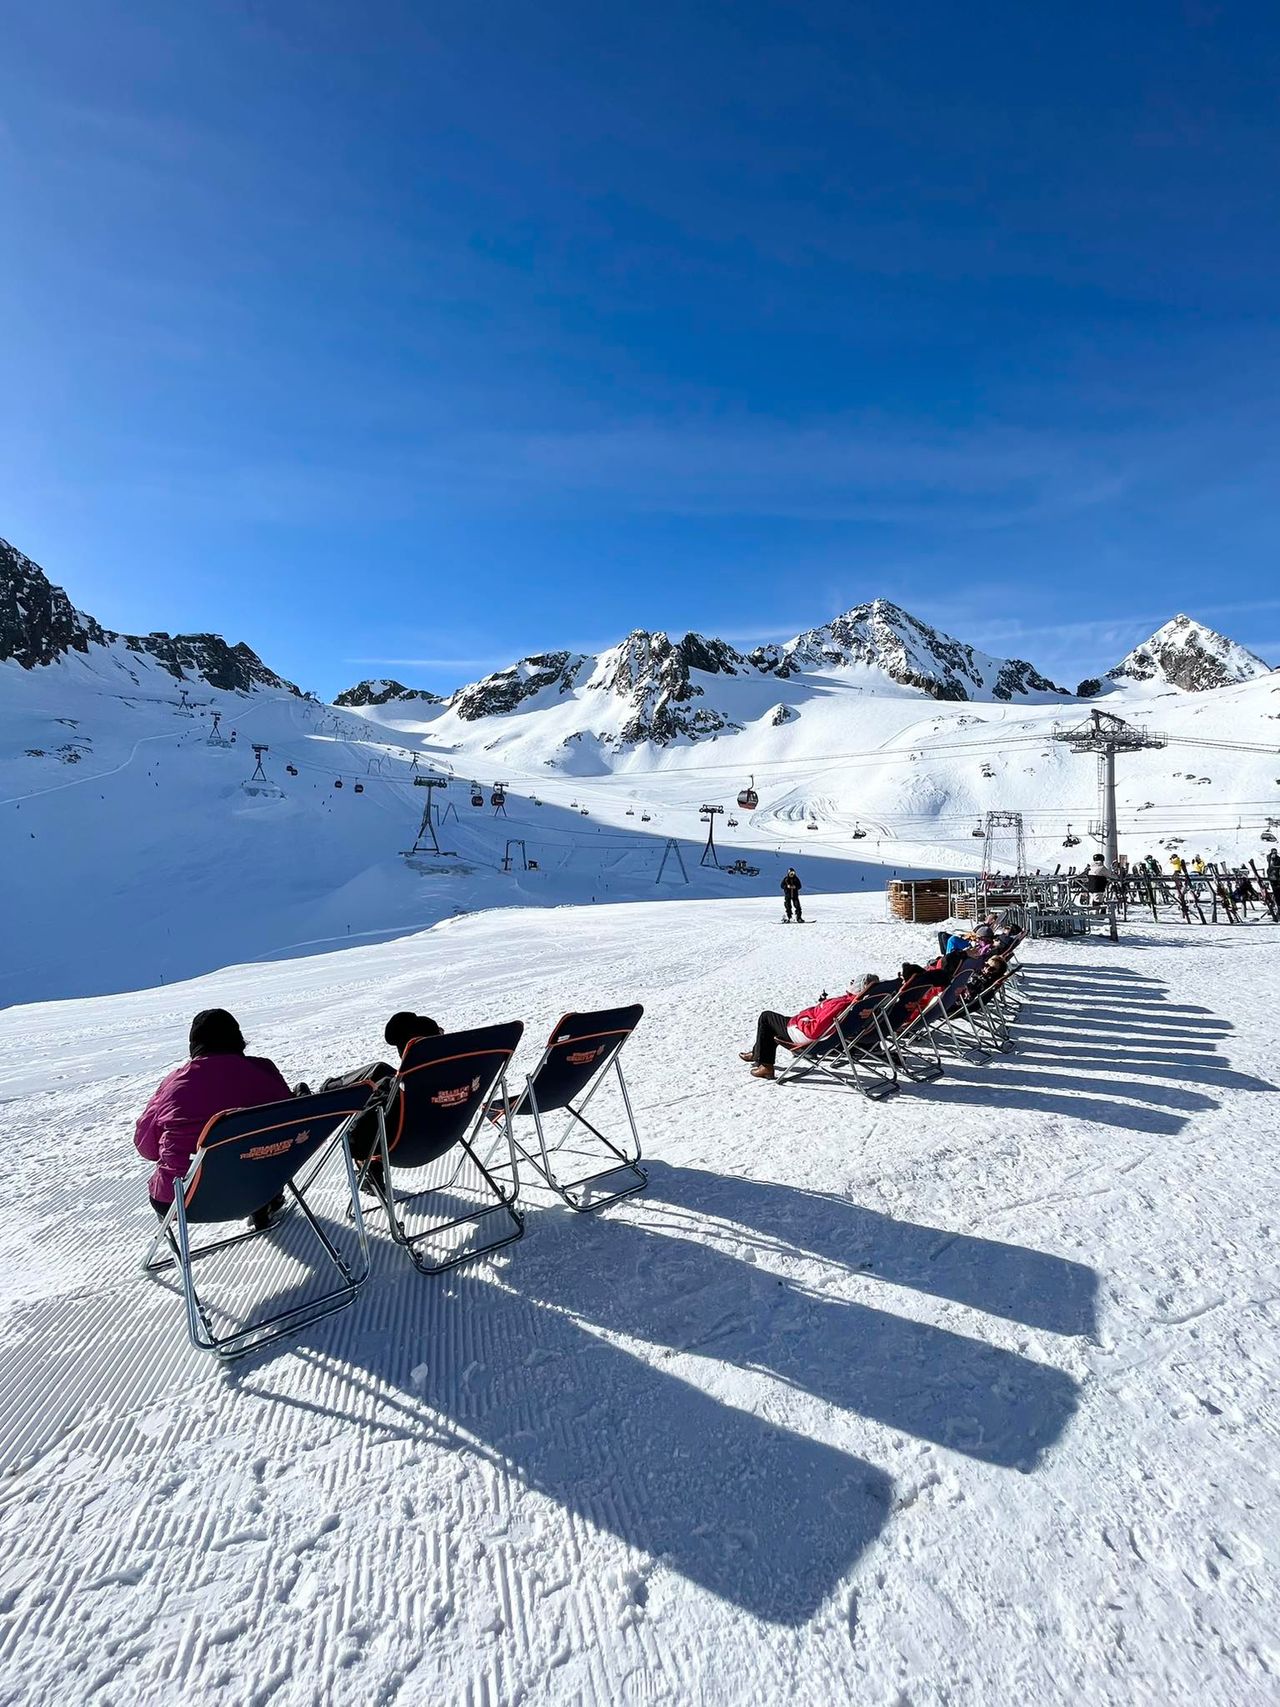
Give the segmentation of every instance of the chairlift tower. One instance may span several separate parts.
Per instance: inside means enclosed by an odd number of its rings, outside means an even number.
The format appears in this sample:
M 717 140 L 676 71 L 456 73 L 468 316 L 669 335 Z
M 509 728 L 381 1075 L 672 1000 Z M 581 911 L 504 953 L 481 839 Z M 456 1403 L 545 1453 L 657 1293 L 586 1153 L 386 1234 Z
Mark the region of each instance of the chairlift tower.
M 1050 738 L 1068 746 L 1072 752 L 1096 754 L 1098 761 L 1100 809 L 1099 838 L 1104 846 L 1107 866 L 1115 871 L 1118 860 L 1118 834 L 1115 757 L 1119 753 L 1165 748 L 1167 737 L 1129 725 L 1116 715 L 1095 709 L 1090 712 L 1089 721 L 1079 727 L 1056 733 Z
M 714 827 L 716 816 L 724 813 L 724 806 L 704 803 L 699 809 L 708 829 L 708 838 L 700 860 L 700 866 L 712 865 L 720 869 L 714 842 Z
M 206 743 L 211 746 L 222 748 L 228 748 L 231 744 L 230 740 L 220 732 L 221 712 L 215 709 L 211 712 L 212 724 Z
M 181 686 L 179 690 L 179 700 L 177 708 L 178 715 L 190 716 L 194 714 L 187 687 Z
M 252 747 L 255 757 L 255 769 L 251 775 L 250 782 L 260 782 L 265 783 L 269 782 L 263 767 L 262 756 L 269 751 L 269 746 L 265 744 L 253 743 Z
M 408 850 L 403 850 L 403 857 L 408 858 L 426 853 L 441 857 L 453 856 L 457 850 L 443 850 L 438 843 L 433 815 L 433 790 L 447 788 L 448 782 L 446 778 L 434 776 L 416 776 L 413 785 L 427 790 L 426 800 L 421 822 L 413 846 Z
M 986 813 L 984 819 L 984 838 L 983 871 L 989 878 L 998 868 L 997 851 L 1003 852 L 1005 845 L 1012 841 L 1014 854 L 1014 874 L 1020 878 L 1026 875 L 1026 861 L 1023 816 L 1021 812 L 994 810 Z

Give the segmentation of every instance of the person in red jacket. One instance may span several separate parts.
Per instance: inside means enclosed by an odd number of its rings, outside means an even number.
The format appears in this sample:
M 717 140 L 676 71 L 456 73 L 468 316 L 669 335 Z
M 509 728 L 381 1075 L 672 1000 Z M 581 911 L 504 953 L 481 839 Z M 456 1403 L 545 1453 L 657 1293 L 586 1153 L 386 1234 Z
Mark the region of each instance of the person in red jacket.
M 835 997 L 824 997 L 817 1003 L 789 1017 L 775 1011 L 765 1010 L 759 1016 L 753 1049 L 742 1053 L 739 1058 L 751 1065 L 753 1077 L 769 1080 L 774 1079 L 777 1048 L 781 1045 L 798 1046 L 824 1035 L 838 1018 L 842 1017 L 879 983 L 875 973 L 866 973 L 856 988 Z M 859 1017 L 870 1018 L 870 1008 L 859 1012 Z
M 215 1115 L 231 1110 L 285 1100 L 293 1094 L 275 1065 L 269 1059 L 246 1056 L 246 1044 L 236 1019 L 226 1010 L 216 1009 L 199 1012 L 192 1021 L 189 1036 L 189 1060 L 161 1081 L 136 1125 L 134 1143 L 141 1156 L 157 1164 L 148 1183 L 150 1202 L 159 1216 L 167 1215 L 174 1199 L 176 1183 L 185 1176 L 204 1128 Z M 262 1207 L 254 1216 L 254 1226 L 266 1226 L 282 1198 Z

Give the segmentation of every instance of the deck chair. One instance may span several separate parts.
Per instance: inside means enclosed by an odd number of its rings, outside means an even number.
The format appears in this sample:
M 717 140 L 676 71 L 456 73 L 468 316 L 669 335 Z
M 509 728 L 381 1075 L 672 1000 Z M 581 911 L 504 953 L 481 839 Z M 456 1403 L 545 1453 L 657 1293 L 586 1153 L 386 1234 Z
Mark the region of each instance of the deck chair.
M 936 992 L 934 998 L 917 1015 L 909 1028 L 913 1036 L 926 1032 L 935 1051 L 946 1046 L 956 1054 L 968 1058 L 989 1053 L 993 1046 L 987 1029 L 979 1023 L 978 1010 L 970 1004 L 969 994 L 975 975 L 973 967 L 962 966 L 949 985 Z
M 217 1114 L 204 1128 L 186 1176 L 176 1184 L 174 1201 L 143 1261 L 143 1271 L 154 1275 L 177 1265 L 185 1298 L 188 1332 L 193 1345 L 228 1361 L 351 1304 L 369 1272 L 369 1253 L 348 1137 L 349 1126 L 366 1104 L 367 1087 L 353 1087 Z M 216 1252 L 269 1235 L 272 1227 L 256 1228 L 193 1245 L 191 1227 L 246 1219 L 277 1196 L 288 1192 L 340 1281 L 320 1296 L 241 1323 L 230 1332 L 219 1334 L 195 1286 L 194 1263 Z M 316 1218 L 305 1194 L 336 1147 L 342 1159 L 359 1254 L 354 1267 L 337 1249 Z M 315 1165 L 305 1186 L 297 1183 L 297 1175 L 312 1161 Z
M 896 1024 L 891 1023 L 892 1009 L 899 997 L 891 997 L 876 1010 L 872 1020 L 879 1034 L 881 1050 L 885 1058 L 901 1073 L 914 1082 L 928 1082 L 941 1077 L 944 1071 L 935 1037 L 930 1026 L 921 1022 L 940 996 L 955 983 L 960 975 L 959 971 L 948 985 L 935 988 L 918 1011 Z
M 378 1121 L 377 1143 L 361 1166 L 360 1183 L 373 1193 L 387 1217 L 390 1234 L 422 1273 L 437 1274 L 508 1245 L 523 1236 L 525 1219 L 517 1207 L 519 1184 L 515 1147 L 509 1141 L 507 1166 L 495 1170 L 477 1153 L 476 1140 L 496 1092 L 500 1094 L 499 1108 L 510 1107 L 505 1071 L 525 1028 L 520 1020 L 410 1041 L 382 1102 L 375 1104 Z M 458 1229 L 483 1230 L 490 1217 L 497 1217 L 495 1236 L 477 1243 L 465 1242 L 430 1259 L 423 1246 L 437 1245 Z M 437 1165 L 437 1177 L 416 1191 L 397 1191 L 397 1176 Z M 427 1200 L 434 1208 L 427 1225 L 410 1230 L 404 1209 Z M 496 1177 L 509 1170 L 508 1180 Z
M 573 1211 L 592 1212 L 643 1189 L 648 1176 L 640 1166 L 641 1145 L 619 1054 L 644 1014 L 641 1003 L 612 1009 L 565 1014 L 552 1029 L 547 1045 L 516 1103 L 502 1116 L 497 1108 L 490 1113 L 505 1120 L 508 1139 L 540 1177 Z M 630 1141 L 616 1142 L 585 1118 L 584 1111 L 610 1072 L 615 1075 L 630 1132 Z M 582 1154 L 568 1143 L 585 1132 L 592 1160 L 604 1159 L 607 1166 L 572 1178 L 564 1177 L 561 1156 Z M 537 1152 L 515 1138 L 515 1122 L 525 1116 L 532 1118 Z M 569 1117 L 558 1137 L 548 1138 L 546 1116 L 561 1112 Z M 623 1182 L 610 1190 L 610 1182 L 619 1176 Z
M 884 1100 L 898 1093 L 901 1088 L 896 1065 L 885 1052 L 878 1018 L 896 998 L 896 993 L 883 995 L 873 1007 L 871 1019 L 861 1025 L 851 1025 L 847 1031 L 838 1015 L 818 1038 L 792 1049 L 790 1059 L 783 1062 L 774 1082 L 785 1083 L 812 1077 L 858 1091 L 874 1101 Z

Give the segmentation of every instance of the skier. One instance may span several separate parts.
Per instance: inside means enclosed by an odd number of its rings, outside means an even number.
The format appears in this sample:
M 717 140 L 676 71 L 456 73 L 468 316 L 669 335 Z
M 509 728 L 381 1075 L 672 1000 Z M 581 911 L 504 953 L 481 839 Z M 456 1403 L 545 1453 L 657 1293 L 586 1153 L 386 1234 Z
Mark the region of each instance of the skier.
M 802 883 L 793 866 L 785 874 L 781 884 L 781 889 L 784 900 L 784 922 L 791 922 L 794 908 L 795 922 L 804 922 L 801 908 L 800 895 Z
M 1206 876 L 1206 865 L 1202 856 L 1196 855 L 1192 862 L 1192 869 L 1196 876 Z
M 1186 869 L 1184 860 L 1179 854 L 1175 853 L 1170 857 L 1170 865 L 1171 871 L 1175 878 L 1183 878 L 1186 874 Z
M 1276 909 L 1280 913 L 1280 849 L 1273 847 L 1268 854 L 1266 864 L 1266 875 Z
M 1093 855 L 1090 865 L 1084 874 L 1086 884 L 1091 903 L 1101 907 L 1114 874 L 1107 866 L 1102 853 Z

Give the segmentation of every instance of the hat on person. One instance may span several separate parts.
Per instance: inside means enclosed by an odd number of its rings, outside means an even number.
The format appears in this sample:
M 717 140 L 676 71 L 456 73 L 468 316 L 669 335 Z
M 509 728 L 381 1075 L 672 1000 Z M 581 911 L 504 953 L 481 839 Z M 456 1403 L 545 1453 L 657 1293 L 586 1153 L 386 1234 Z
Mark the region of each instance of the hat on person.
M 199 1011 L 192 1021 L 189 1034 L 189 1051 L 191 1058 L 220 1054 L 242 1054 L 247 1046 L 237 1021 L 228 1011 L 221 1009 Z
M 974 934 L 979 939 L 985 941 L 994 941 L 994 932 L 992 928 L 989 924 L 984 923 L 978 927 Z
M 434 1037 L 442 1035 L 442 1028 L 431 1018 L 406 1011 L 394 1013 L 385 1025 L 384 1038 L 388 1044 L 402 1052 L 409 1042 L 421 1037 Z

